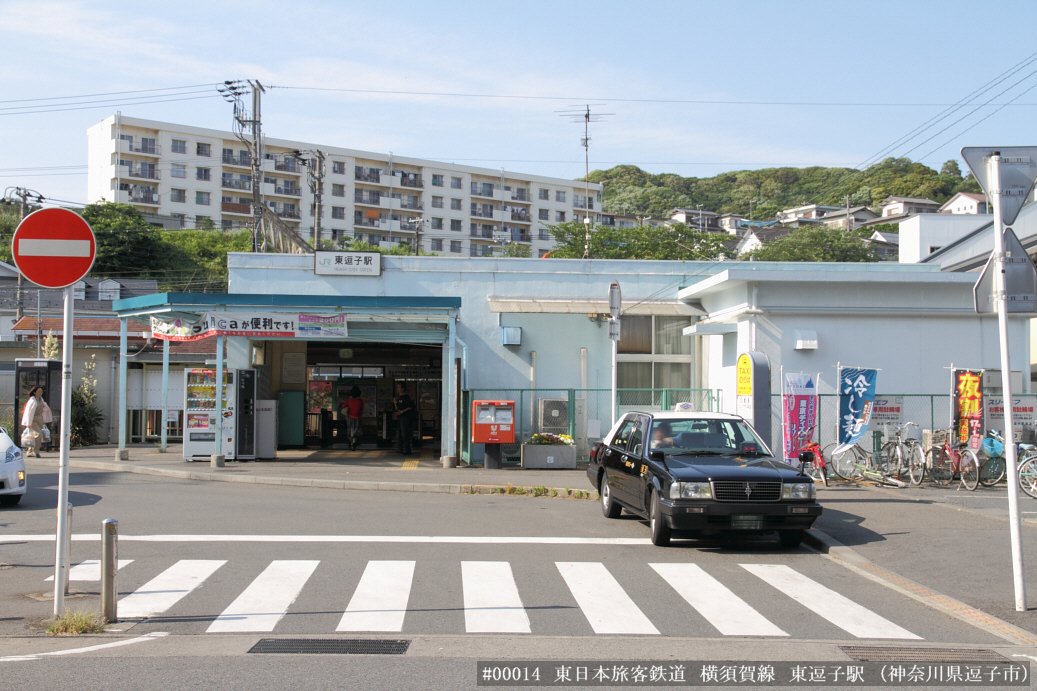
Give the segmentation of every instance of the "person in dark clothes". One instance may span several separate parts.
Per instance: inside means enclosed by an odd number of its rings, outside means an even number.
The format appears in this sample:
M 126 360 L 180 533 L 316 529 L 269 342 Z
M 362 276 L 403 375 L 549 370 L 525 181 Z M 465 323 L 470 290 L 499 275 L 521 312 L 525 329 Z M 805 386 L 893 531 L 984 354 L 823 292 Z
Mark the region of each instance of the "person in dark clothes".
M 411 453 L 411 445 L 416 414 L 416 408 L 413 400 L 407 392 L 407 385 L 401 382 L 396 384 L 396 395 L 393 399 L 394 410 L 393 416 L 397 423 L 397 431 L 396 444 L 398 452 L 405 455 Z
M 361 427 L 361 418 L 364 406 L 359 387 L 355 385 L 351 388 L 349 397 L 343 404 L 342 409 L 346 413 L 347 433 L 347 437 L 351 450 L 356 450 L 357 445 L 360 437 Z

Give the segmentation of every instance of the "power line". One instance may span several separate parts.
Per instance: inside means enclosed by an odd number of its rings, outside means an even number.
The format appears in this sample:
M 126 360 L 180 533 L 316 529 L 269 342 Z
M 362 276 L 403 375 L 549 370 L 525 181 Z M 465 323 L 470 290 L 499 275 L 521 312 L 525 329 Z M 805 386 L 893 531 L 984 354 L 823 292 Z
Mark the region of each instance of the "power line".
M 176 87 L 169 87 L 150 89 L 137 89 L 125 91 L 95 93 L 66 96 L 26 99 L 0 100 L 0 104 L 33 102 L 59 100 L 67 100 L 81 98 L 90 98 L 102 96 L 118 95 L 136 93 L 143 93 L 163 91 L 175 91 L 205 87 L 215 87 L 217 83 L 188 85 Z
M 269 86 L 270 89 L 288 89 L 295 90 L 393 95 L 426 96 L 499 99 L 569 101 L 601 101 L 643 103 L 712 105 L 800 106 L 821 107 L 943 107 L 956 104 L 939 103 L 845 102 L 769 101 L 687 99 L 635 98 L 618 97 L 554 96 L 503 94 L 489 94 L 454 92 L 433 92 L 317 87 L 285 86 Z M 1018 106 L 1033 106 L 1037 103 L 1025 103 Z
M 45 107 L 56 106 L 71 106 L 86 105 L 98 103 L 109 103 L 116 101 L 126 104 L 131 104 L 135 101 L 157 98 L 155 94 L 146 96 L 130 97 L 119 99 L 105 99 L 82 101 L 70 101 L 65 103 L 55 104 L 49 104 Z M 164 94 L 162 98 L 174 96 L 178 97 L 204 93 L 209 93 L 209 90 L 193 90 L 175 94 Z M 0 112 L 5 111 L 20 111 L 32 108 L 39 108 L 39 105 L 30 105 L 28 106 L 11 106 L 0 108 Z
M 68 107 L 70 108 L 53 108 L 15 112 L 0 112 L 0 116 L 23 115 L 80 110 L 109 108 L 121 106 L 141 105 L 157 103 L 165 103 L 196 100 L 212 98 L 218 98 L 220 95 L 215 93 L 211 95 L 201 96 L 196 96 L 185 98 L 167 98 L 147 101 L 129 102 L 114 102 L 107 104 L 99 105 Z

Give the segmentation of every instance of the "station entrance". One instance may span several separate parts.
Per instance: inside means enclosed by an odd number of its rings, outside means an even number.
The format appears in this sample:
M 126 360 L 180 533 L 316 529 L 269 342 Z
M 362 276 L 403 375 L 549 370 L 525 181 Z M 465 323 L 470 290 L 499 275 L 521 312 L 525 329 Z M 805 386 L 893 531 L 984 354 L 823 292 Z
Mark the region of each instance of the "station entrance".
M 439 449 L 443 423 L 442 406 L 442 347 L 429 345 L 355 341 L 253 342 L 253 362 L 259 371 L 269 370 L 272 396 L 279 405 L 279 446 L 349 450 L 345 406 L 353 387 L 357 387 L 364 404 L 361 422 L 360 448 L 393 448 L 397 430 L 393 402 L 397 384 L 404 384 L 416 407 L 417 416 L 410 447 L 435 451 Z M 304 357 L 305 361 L 304 379 L 299 370 Z M 301 435 L 292 427 L 302 424 Z

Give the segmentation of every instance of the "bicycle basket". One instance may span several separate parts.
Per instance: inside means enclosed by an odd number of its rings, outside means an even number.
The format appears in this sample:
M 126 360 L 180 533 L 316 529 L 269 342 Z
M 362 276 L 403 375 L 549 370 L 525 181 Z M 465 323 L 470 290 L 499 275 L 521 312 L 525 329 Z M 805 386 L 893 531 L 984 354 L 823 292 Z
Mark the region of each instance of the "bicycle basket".
M 996 439 L 988 437 L 982 441 L 982 449 L 987 457 L 1001 457 L 1004 453 L 1004 444 Z

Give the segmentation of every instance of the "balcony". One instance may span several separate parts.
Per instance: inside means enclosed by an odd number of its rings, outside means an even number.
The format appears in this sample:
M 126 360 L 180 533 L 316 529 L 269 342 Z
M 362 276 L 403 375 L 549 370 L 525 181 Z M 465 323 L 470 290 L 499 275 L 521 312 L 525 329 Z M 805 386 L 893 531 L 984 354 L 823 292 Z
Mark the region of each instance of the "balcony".
M 375 206 L 381 206 L 381 202 L 382 196 L 379 194 L 363 194 L 360 190 L 356 190 L 354 196 L 354 203 Z
M 223 212 L 243 214 L 252 215 L 252 209 L 251 204 L 247 204 L 227 202 L 223 201 L 221 207 Z
M 531 197 L 529 189 L 516 189 L 512 191 L 511 198 L 512 201 L 518 201 L 524 203 L 531 203 Z
M 301 197 L 301 188 L 270 185 L 271 191 L 268 193 L 287 196 Z
M 393 200 L 400 202 L 397 207 L 404 210 L 415 210 L 419 211 L 423 210 L 423 203 L 419 202 L 405 202 L 402 200 Z
M 493 185 L 481 185 L 483 184 L 473 182 L 471 185 L 471 195 L 491 198 L 495 198 L 495 189 Z
M 154 168 L 154 166 L 121 166 L 126 171 L 125 176 L 130 177 L 156 180 L 160 179 L 159 171 Z
M 242 190 L 247 190 L 245 191 L 252 190 L 251 181 L 229 179 L 223 178 L 220 185 L 224 188 Z
M 140 154 L 152 155 L 156 156 L 161 155 L 161 147 L 154 143 L 144 144 L 134 141 L 120 140 L 121 144 L 121 150 L 128 152 Z
M 248 154 L 243 154 L 239 156 L 224 154 L 222 158 L 222 163 L 226 165 L 231 165 L 245 167 L 251 167 L 251 158 Z
M 354 171 L 354 179 L 358 181 L 377 184 L 381 184 L 381 171 L 378 169 L 361 169 Z
M 380 218 L 354 217 L 353 225 L 361 227 L 378 228 L 382 228 L 384 219 Z
M 523 228 L 504 226 L 504 236 L 514 242 L 531 242 L 531 236 L 528 230 Z
M 539 231 L 538 240 L 552 240 L 552 236 L 547 231 L 542 230 Z
M 293 157 L 289 157 L 285 157 L 275 158 L 274 168 L 278 171 L 295 173 L 298 172 L 298 161 Z
M 496 209 L 484 209 L 473 204 L 470 210 L 470 216 L 480 218 L 499 220 L 499 215 L 496 215 Z
M 489 229 L 470 229 L 470 237 L 475 238 L 493 239 L 493 231 Z
M 531 218 L 529 212 L 525 210 L 516 211 L 512 209 L 510 216 L 511 220 L 526 223 L 531 223 Z
M 423 188 L 423 181 L 419 175 L 411 174 L 400 174 L 400 183 L 401 187 L 414 188 Z
M 140 190 L 131 190 L 126 191 L 128 195 L 128 203 L 137 203 L 155 205 L 159 204 L 160 195 L 152 191 Z
M 274 209 L 276 215 L 282 218 L 295 219 L 297 220 L 300 219 L 300 213 L 298 209 L 292 209 L 283 208 L 279 209 Z

